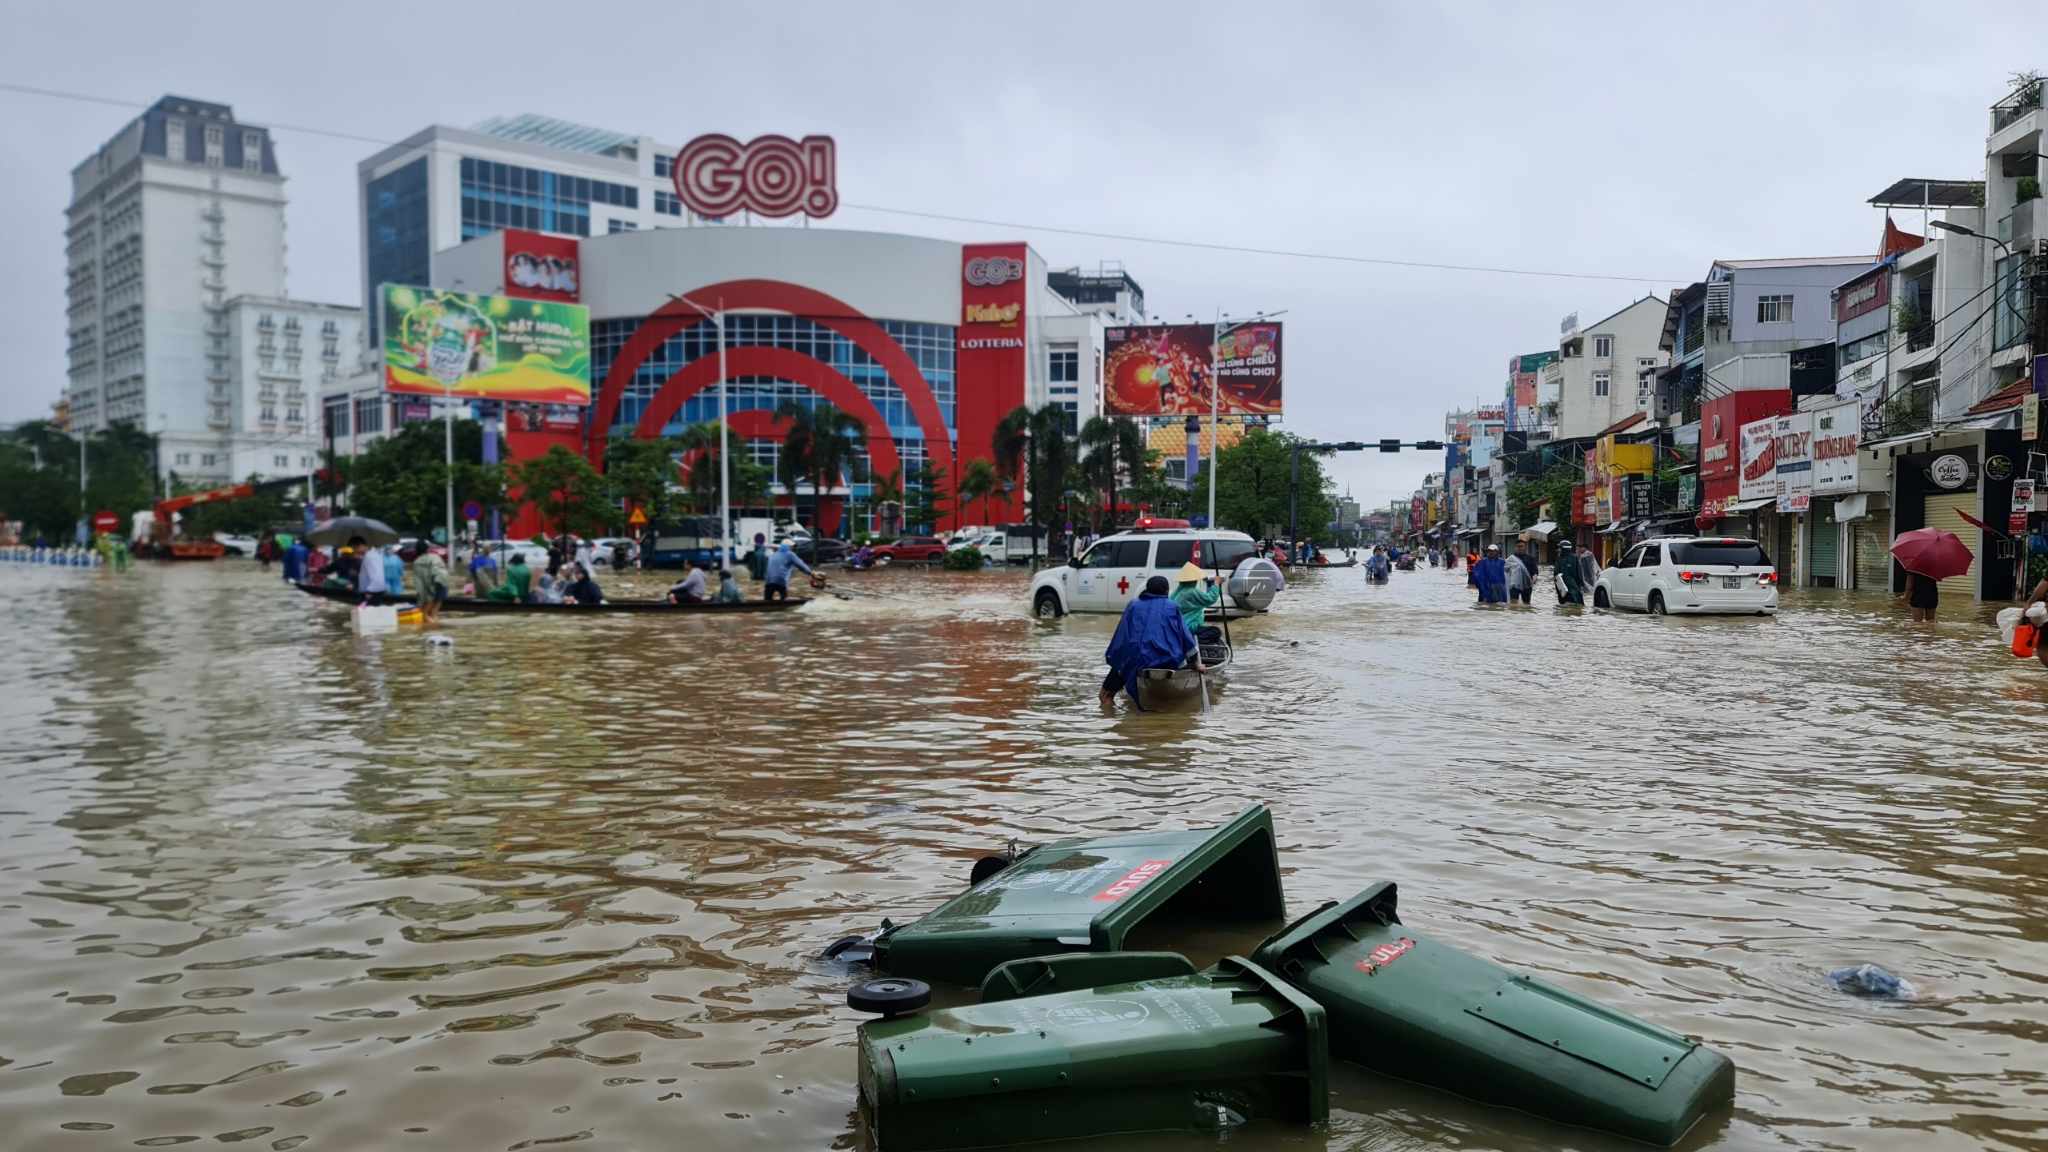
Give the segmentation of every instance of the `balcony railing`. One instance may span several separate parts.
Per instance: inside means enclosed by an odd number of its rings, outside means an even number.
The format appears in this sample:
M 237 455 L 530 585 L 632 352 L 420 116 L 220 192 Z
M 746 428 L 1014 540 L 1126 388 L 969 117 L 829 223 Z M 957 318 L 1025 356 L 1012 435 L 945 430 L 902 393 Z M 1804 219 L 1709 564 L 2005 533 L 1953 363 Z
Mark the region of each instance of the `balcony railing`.
M 1939 378 L 1927 378 L 1895 389 L 1880 403 L 1867 406 L 1862 423 L 1862 435 L 1865 442 L 1902 437 L 1932 428 L 1935 401 L 1940 389 Z
M 2036 78 L 2018 87 L 2004 99 L 1992 106 L 1994 132 L 2000 131 L 2015 121 L 2042 106 L 2044 80 Z

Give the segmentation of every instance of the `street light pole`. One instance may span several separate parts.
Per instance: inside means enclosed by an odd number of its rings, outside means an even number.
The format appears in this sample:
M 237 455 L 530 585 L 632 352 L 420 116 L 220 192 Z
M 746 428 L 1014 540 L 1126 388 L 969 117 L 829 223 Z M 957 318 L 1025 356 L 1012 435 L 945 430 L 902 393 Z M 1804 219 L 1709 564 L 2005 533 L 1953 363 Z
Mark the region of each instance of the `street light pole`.
M 670 299 L 688 306 L 715 324 L 718 361 L 718 406 L 721 544 L 720 571 L 725 571 L 733 561 L 733 546 L 729 491 L 729 441 L 728 420 L 726 314 L 721 296 L 717 302 L 716 311 L 708 310 L 686 296 L 668 293 Z

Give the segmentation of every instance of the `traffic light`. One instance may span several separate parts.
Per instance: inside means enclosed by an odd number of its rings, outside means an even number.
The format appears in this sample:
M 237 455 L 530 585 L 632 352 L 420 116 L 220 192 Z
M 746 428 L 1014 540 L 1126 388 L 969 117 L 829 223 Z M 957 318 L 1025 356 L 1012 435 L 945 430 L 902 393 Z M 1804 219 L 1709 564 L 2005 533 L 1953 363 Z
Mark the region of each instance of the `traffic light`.
M 1419 450 L 1442 450 L 1444 446 L 1443 442 L 1435 440 L 1416 441 L 1414 447 Z
M 1401 450 L 1402 444 L 1398 439 L 1381 439 L 1379 442 L 1379 451 L 1383 453 L 1397 453 Z

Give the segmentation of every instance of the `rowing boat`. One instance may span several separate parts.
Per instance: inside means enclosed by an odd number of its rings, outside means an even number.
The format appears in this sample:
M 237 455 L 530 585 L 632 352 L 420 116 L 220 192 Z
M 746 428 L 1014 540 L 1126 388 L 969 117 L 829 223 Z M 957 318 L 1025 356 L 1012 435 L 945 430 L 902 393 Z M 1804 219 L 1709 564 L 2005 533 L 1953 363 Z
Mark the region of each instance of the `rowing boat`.
M 692 604 L 676 604 L 661 600 L 630 600 L 606 601 L 597 605 L 534 603 L 457 596 L 447 598 L 440 607 L 443 612 L 469 614 L 537 614 L 541 615 L 614 614 L 718 615 L 772 612 L 798 608 L 809 602 L 809 598 L 793 598 L 783 601 L 745 601 L 734 603 L 705 602 Z M 361 597 L 352 590 L 307 584 L 296 584 L 299 590 L 315 597 L 339 603 L 355 604 Z M 390 601 L 402 604 L 413 604 L 416 598 L 410 594 L 387 596 Z
M 1234 658 L 1234 651 L 1229 645 L 1220 642 L 1200 645 L 1206 672 L 1198 673 L 1191 668 L 1147 668 L 1138 673 L 1143 704 L 1150 705 L 1165 699 L 1190 697 L 1200 692 L 1203 676 L 1221 681 Z

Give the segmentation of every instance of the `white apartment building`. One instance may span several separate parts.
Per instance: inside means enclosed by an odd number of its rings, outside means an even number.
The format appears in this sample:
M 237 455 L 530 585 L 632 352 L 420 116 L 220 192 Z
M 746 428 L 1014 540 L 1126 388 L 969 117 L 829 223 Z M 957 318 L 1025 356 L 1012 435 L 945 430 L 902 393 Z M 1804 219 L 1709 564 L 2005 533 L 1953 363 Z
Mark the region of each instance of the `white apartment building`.
M 346 366 L 353 363 L 362 338 L 359 308 L 278 298 L 246 296 L 229 300 L 226 312 L 230 335 L 231 419 L 236 427 L 248 431 L 224 451 L 206 452 L 182 448 L 171 450 L 170 468 L 182 479 L 242 480 L 254 474 L 269 477 L 307 473 L 318 467 L 321 388 L 340 379 Z
M 209 473 L 196 462 L 212 456 L 223 478 L 236 461 L 283 432 L 282 426 L 265 431 L 237 399 L 230 303 L 236 296 L 283 297 L 286 274 L 284 181 L 266 128 L 239 123 L 226 105 L 166 95 L 73 169 L 67 220 L 68 371 L 65 400 L 73 427 L 90 433 L 122 421 L 161 436 L 161 469 L 170 471 L 181 454 L 193 460 L 194 474 Z
M 1665 301 L 1651 294 L 1592 324 L 1580 326 L 1575 313 L 1560 324 L 1559 357 L 1543 367 L 1539 382 L 1539 396 L 1545 405 L 1556 404 L 1554 436 L 1563 439 L 1591 436 L 1632 414 L 1653 412 L 1654 373 L 1667 362 L 1667 353 L 1659 347 L 1667 309 Z

